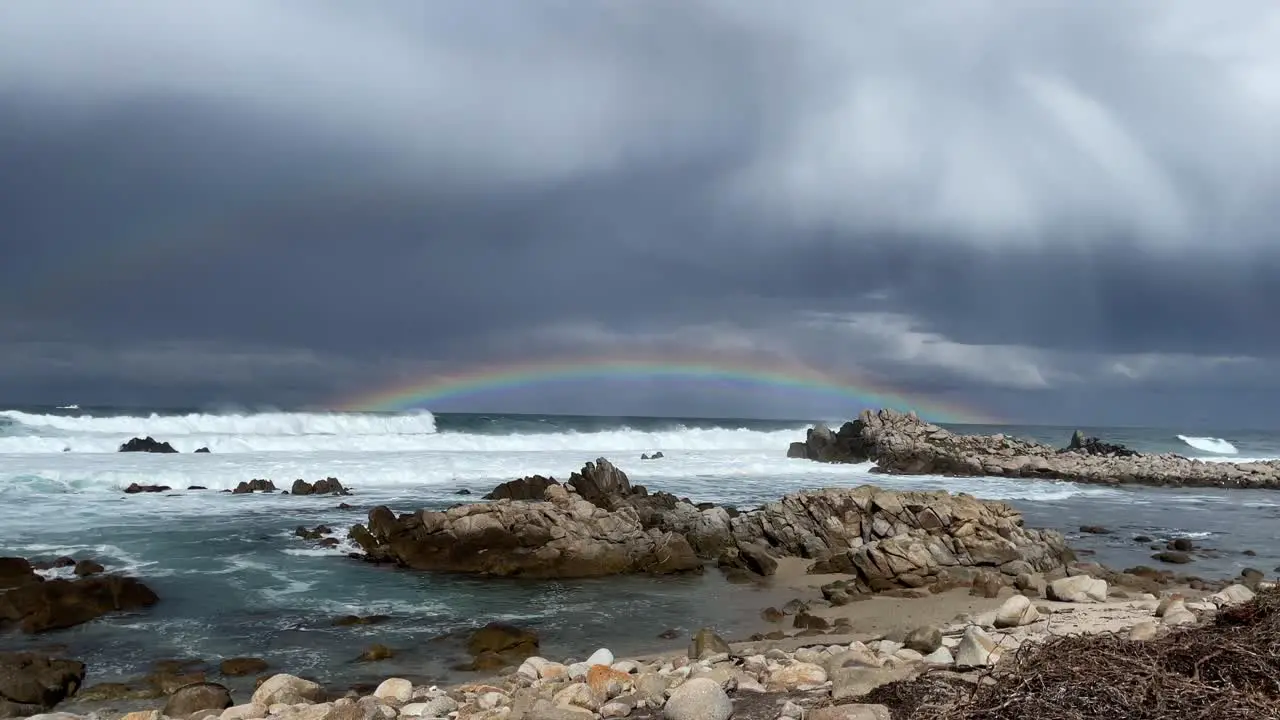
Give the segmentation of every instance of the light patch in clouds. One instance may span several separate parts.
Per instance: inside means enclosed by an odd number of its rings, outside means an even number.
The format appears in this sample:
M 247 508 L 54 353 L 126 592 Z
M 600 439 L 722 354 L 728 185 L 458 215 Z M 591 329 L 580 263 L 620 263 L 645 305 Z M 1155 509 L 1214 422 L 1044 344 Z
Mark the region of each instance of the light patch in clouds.
M 810 313 L 804 320 L 810 329 L 841 335 L 842 344 L 856 351 L 855 359 L 879 368 L 888 368 L 900 364 L 935 370 L 949 375 L 1000 387 L 1023 389 L 1043 389 L 1071 377 L 1048 368 L 1044 354 L 1029 348 L 1004 345 L 978 345 L 957 343 L 937 333 L 918 330 L 911 318 L 901 314 L 885 312 L 844 313 Z

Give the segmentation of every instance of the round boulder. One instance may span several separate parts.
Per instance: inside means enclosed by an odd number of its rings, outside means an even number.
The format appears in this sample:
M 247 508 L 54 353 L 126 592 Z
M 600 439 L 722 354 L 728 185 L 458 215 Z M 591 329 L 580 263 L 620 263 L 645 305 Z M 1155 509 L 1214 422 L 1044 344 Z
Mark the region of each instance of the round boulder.
M 173 718 L 185 718 L 202 711 L 211 710 L 220 711 L 232 706 L 233 702 L 229 690 L 224 686 L 214 683 L 203 682 L 187 685 L 176 690 L 169 698 L 161 714 Z

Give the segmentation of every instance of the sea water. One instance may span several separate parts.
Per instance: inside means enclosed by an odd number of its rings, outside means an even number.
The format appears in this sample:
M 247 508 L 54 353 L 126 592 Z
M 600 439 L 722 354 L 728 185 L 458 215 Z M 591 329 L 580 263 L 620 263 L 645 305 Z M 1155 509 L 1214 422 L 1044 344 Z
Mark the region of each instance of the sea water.
M 37 637 L 0 636 L 0 650 L 58 644 L 90 664 L 90 683 L 141 675 L 155 659 L 260 656 L 276 667 L 342 686 L 399 674 L 429 681 L 456 677 L 451 668 L 465 660 L 460 633 L 489 621 L 506 620 L 536 629 L 548 655 L 584 657 L 605 642 L 618 654 L 676 647 L 683 640 L 661 640 L 658 634 L 673 628 L 682 636 L 708 623 L 730 635 L 746 631 L 761 608 L 787 599 L 778 590 L 731 587 L 716 571 L 695 577 L 523 582 L 417 573 L 372 566 L 345 557 L 352 547 L 320 548 L 293 535 L 296 526 L 330 525 L 340 537 L 379 503 L 403 511 L 448 506 L 483 494 L 500 482 L 535 473 L 564 478 L 588 461 L 607 456 L 639 484 L 691 498 L 748 508 L 801 489 L 875 484 L 902 489 L 942 489 L 1009 501 L 1024 512 L 1028 525 L 1057 528 L 1109 566 L 1152 564 L 1150 549 L 1132 538 L 1190 536 L 1220 552 L 1183 568 L 1211 577 L 1237 573 L 1247 565 L 1269 571 L 1280 562 L 1275 519 L 1280 515 L 1280 492 L 1094 487 L 1054 481 L 871 476 L 868 465 L 829 465 L 785 458 L 788 443 L 803 438 L 806 422 L 541 416 L 299 413 L 155 413 L 98 408 L 70 409 L 24 408 L 0 412 L 0 555 L 93 557 L 109 569 L 142 577 L 163 599 L 155 608 Z M 1169 430 L 1085 428 L 1086 432 L 1142 450 L 1231 460 L 1280 456 L 1280 437 L 1234 430 L 1193 436 Z M 284 490 L 297 478 L 313 481 L 335 475 L 355 492 L 346 498 L 221 494 L 244 480 L 267 477 Z M 964 427 L 963 432 L 999 432 L 1063 445 L 1073 428 Z M 148 434 L 182 451 L 173 455 L 115 453 L 122 441 Z M 398 656 L 382 664 L 355 662 L 362 648 L 376 642 L 390 646 Z M 381 625 L 334 627 L 336 616 L 388 615 Z M 121 489 L 132 483 L 171 485 L 171 493 L 124 495 Z M 1107 525 L 1112 535 L 1080 535 L 1079 525 Z M 640 460 L 641 453 L 663 452 L 660 460 Z

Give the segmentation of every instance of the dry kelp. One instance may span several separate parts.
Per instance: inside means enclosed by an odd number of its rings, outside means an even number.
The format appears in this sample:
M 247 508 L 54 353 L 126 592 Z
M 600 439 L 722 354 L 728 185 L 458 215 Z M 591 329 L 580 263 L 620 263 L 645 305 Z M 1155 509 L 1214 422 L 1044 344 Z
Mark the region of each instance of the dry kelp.
M 1023 646 L 963 698 L 946 708 L 929 707 L 926 715 L 941 720 L 1081 720 L 1096 718 L 1125 718 L 1129 720 L 1280 720 L 1280 591 L 1267 590 L 1241 606 L 1221 611 L 1212 623 L 1174 631 L 1149 641 L 1134 641 L 1116 634 L 1062 636 Z M 918 711 L 906 717 L 924 718 Z

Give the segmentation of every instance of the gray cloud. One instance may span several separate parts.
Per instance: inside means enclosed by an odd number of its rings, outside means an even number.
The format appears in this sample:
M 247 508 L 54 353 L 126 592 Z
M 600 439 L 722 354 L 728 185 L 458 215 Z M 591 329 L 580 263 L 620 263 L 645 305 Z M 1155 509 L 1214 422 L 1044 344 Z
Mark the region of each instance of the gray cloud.
M 9 355 L 0 395 L 31 400 L 116 380 L 130 398 L 262 398 L 268 402 L 316 402 L 391 378 L 505 358 L 619 353 L 756 358 L 839 375 L 856 371 L 909 390 L 989 405 L 1012 417 L 1079 413 L 1065 401 L 1096 390 L 1100 405 L 1178 394 L 1153 417 L 1202 402 L 1201 388 L 1276 388 L 1280 343 L 1266 329 L 1279 300 L 1280 247 L 1273 240 L 1280 166 L 1280 10 L 1261 0 L 1217 4 L 1144 0 L 1122 4 L 927 2 L 905 6 L 830 2 L 798 8 L 715 0 L 591 6 L 554 0 L 493 5 L 382 2 L 376 11 L 344 3 L 229 2 L 192 5 L 110 0 L 71 12 L 49 3 L 13 0 L 0 6 L 0 217 L 0 347 Z M 672 412 L 700 410 L 683 390 Z

